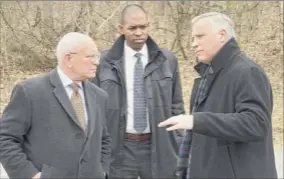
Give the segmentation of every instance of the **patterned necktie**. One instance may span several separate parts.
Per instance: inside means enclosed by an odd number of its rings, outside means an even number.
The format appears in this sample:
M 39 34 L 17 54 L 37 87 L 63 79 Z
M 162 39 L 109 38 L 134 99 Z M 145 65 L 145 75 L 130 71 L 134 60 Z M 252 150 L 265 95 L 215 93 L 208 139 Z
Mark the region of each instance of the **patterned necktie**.
M 141 58 L 142 53 L 137 53 L 134 55 L 137 59 L 134 69 L 133 85 L 133 100 L 134 116 L 133 114 L 134 122 L 134 129 L 139 133 L 141 133 L 146 129 L 147 125 L 147 119 L 146 102 L 144 84 L 144 70 Z
M 78 84 L 75 84 L 74 82 L 73 87 L 72 85 L 74 91 L 71 97 L 71 102 L 75 111 L 77 118 L 80 123 L 83 130 L 86 131 L 86 124 L 85 117 L 84 108 L 83 104 L 84 106 L 83 100 L 79 92 L 79 88 Z

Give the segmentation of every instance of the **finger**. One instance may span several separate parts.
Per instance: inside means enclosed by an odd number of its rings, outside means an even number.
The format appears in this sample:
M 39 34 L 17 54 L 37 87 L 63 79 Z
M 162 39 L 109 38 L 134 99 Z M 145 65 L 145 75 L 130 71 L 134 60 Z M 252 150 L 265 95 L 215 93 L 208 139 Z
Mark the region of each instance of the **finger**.
M 158 124 L 158 127 L 164 127 L 169 125 L 173 125 L 177 123 L 173 118 L 170 118 Z
M 181 127 L 177 124 L 175 125 L 174 125 L 170 127 L 169 127 L 165 130 L 170 131 L 171 131 L 179 129 L 181 129 Z

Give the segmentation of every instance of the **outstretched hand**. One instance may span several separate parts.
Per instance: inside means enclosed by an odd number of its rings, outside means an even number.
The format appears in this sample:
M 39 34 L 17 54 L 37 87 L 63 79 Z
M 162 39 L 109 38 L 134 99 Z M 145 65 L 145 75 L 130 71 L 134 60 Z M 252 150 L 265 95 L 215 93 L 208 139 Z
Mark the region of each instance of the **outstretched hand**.
M 171 126 L 166 129 L 168 131 L 170 131 L 180 129 L 186 129 L 191 130 L 193 127 L 193 116 L 191 115 L 177 115 L 179 116 L 174 116 L 158 124 L 158 127 L 162 127 Z

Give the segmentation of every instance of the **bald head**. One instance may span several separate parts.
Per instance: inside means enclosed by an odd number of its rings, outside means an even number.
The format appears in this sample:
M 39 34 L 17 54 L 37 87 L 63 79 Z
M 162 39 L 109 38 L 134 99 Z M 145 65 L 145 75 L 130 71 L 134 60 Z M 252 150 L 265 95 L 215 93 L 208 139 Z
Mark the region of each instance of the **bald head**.
M 72 52 L 79 50 L 89 44 L 89 45 L 97 47 L 96 46 L 96 45 L 92 38 L 87 35 L 81 33 L 75 32 L 72 32 L 68 33 L 61 38 L 57 46 L 56 51 L 56 56 L 59 62 L 63 59 L 66 54 Z
M 98 49 L 95 43 L 92 38 L 84 34 L 76 32 L 70 32 L 62 37 L 57 45 L 56 54 L 58 61 L 58 67 L 74 82 L 79 82 L 87 79 L 94 78 L 96 74 L 96 70 L 99 63 L 99 54 Z
M 127 15 L 140 12 L 141 14 L 141 12 L 145 14 L 147 17 L 147 13 L 143 7 L 136 4 L 129 4 L 131 5 L 127 5 L 122 11 L 120 19 L 120 24 L 124 24 L 125 18 Z
M 127 45 L 134 50 L 137 51 L 141 50 L 141 49 L 146 42 L 148 38 L 148 30 L 149 24 L 148 17 L 145 11 L 141 6 L 132 4 L 134 5 L 129 5 L 124 8 L 121 14 L 121 21 L 118 27 L 121 34 L 124 35 L 126 42 Z

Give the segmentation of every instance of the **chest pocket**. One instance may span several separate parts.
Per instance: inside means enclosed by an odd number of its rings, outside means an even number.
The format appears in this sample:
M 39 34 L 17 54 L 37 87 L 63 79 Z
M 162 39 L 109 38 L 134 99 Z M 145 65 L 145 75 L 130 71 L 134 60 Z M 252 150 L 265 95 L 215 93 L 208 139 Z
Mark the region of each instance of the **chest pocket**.
M 171 72 L 165 71 L 160 71 L 162 70 L 155 72 L 154 72 L 151 77 L 152 84 L 153 90 L 154 94 L 153 92 L 154 97 L 157 101 L 157 105 L 160 106 L 160 105 L 165 106 L 171 105 L 173 80 L 173 75 Z
M 118 77 L 117 76 L 113 71 L 109 69 L 110 70 L 105 70 L 104 72 L 100 74 L 100 87 L 107 92 L 109 96 L 108 103 L 108 108 L 111 109 L 119 109 L 119 105 L 121 93 L 121 84 Z

